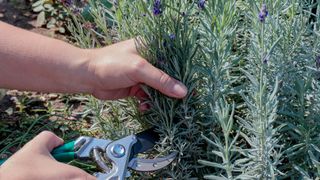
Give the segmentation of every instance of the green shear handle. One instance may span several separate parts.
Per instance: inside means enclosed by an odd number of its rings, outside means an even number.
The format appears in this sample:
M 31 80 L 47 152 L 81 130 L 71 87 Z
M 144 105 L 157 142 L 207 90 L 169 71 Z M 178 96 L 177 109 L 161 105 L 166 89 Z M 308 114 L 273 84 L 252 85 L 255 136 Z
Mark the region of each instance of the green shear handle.
M 75 141 L 71 141 L 71 142 L 66 143 L 54 149 L 53 150 L 51 153 L 52 155 L 57 161 L 62 162 L 69 162 L 75 159 L 76 158 L 75 149 L 74 144 L 75 146 Z M 0 165 L 1 165 L 8 159 L 0 159 Z
M 72 142 L 65 143 L 65 144 L 54 149 L 51 153 L 52 155 L 57 161 L 62 162 L 69 162 L 75 159 L 76 158 L 75 153 L 75 141 L 70 141 Z

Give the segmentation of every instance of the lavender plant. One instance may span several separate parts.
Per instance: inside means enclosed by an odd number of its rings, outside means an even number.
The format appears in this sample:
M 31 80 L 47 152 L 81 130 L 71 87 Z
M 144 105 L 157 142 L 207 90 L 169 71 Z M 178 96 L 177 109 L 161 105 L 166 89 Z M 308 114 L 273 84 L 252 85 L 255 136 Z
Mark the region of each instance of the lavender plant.
M 234 123 L 235 103 L 228 97 L 232 95 L 234 90 L 232 86 L 238 78 L 233 74 L 234 68 L 238 63 L 239 59 L 233 51 L 233 47 L 236 37 L 237 21 L 240 19 L 236 13 L 236 6 L 235 1 L 216 1 L 218 2 L 208 1 L 205 8 L 201 8 L 201 34 L 203 38 L 201 50 L 204 58 L 202 59 L 203 63 L 202 67 L 206 73 L 202 74 L 205 80 L 206 96 L 202 101 L 210 108 L 207 117 L 208 128 L 203 132 L 203 136 L 208 143 L 210 150 L 207 155 L 207 160 L 199 160 L 200 163 L 214 168 L 215 173 L 203 177 L 210 179 L 224 178 L 232 179 L 236 176 L 235 172 L 237 168 L 235 165 L 235 160 L 237 156 L 236 150 L 237 148 L 235 144 L 239 137 L 239 129 L 234 128 Z M 234 104 L 230 107 L 229 103 Z M 211 18 L 214 13 L 214 18 Z
M 141 1 L 128 2 L 124 1 L 119 2 L 121 11 L 119 22 L 122 23 L 120 27 L 120 31 L 130 29 L 128 33 L 129 37 L 137 37 L 137 44 L 139 48 L 139 52 L 155 66 L 161 69 L 171 76 L 183 82 L 189 89 L 187 96 L 182 100 L 171 99 L 156 91 L 149 88 L 145 88 L 150 98 L 148 103 L 153 108 L 142 116 L 142 121 L 154 126 L 161 136 L 160 144 L 157 149 L 159 155 L 165 155 L 173 151 L 177 151 L 178 155 L 176 162 L 162 173 L 158 175 L 162 177 L 172 177 L 176 179 L 188 179 L 192 177 L 197 177 L 200 173 L 200 167 L 196 160 L 205 153 L 201 147 L 203 144 L 202 139 L 199 135 L 202 130 L 200 114 L 201 106 L 198 93 L 201 92 L 200 82 L 201 80 L 197 70 L 198 49 L 199 49 L 198 41 L 199 35 L 198 30 L 198 17 L 199 9 L 204 8 L 204 4 L 198 4 L 184 0 L 176 1 L 164 1 L 156 0 L 151 2 Z M 131 14 L 131 17 L 126 18 L 126 14 Z M 132 23 L 132 19 L 136 19 L 136 23 Z
M 82 48 L 99 48 L 117 41 L 117 37 L 115 31 L 115 23 L 113 14 L 114 8 L 113 4 L 109 0 L 100 1 L 92 0 L 88 1 L 76 0 L 67 0 L 62 2 L 69 13 L 70 17 L 68 25 L 68 30 L 70 31 L 74 44 Z M 136 107 L 136 101 L 133 99 L 114 101 L 106 101 L 98 100 L 91 96 L 85 96 L 82 100 L 85 104 L 85 111 L 79 115 L 92 117 L 93 121 L 92 125 L 87 131 L 99 131 L 101 138 L 116 139 L 132 134 L 142 128 L 137 120 L 140 113 Z
M 197 0 L 193 1 L 185 0 L 119 0 L 115 5 L 112 27 L 107 23 L 110 19 L 104 12 L 111 12 L 98 1 L 91 1 L 91 14 L 96 18 L 92 23 L 77 14 L 73 14 L 73 24 L 70 28 L 77 44 L 85 48 L 99 47 L 113 42 L 135 37 L 138 51 L 155 66 L 188 86 L 188 95 L 182 100 L 172 99 L 148 87 L 143 87 L 150 97 L 146 103 L 150 104 L 151 109 L 143 114 L 136 110 L 136 101 L 132 99 L 105 103 L 90 99 L 89 112 L 93 112 L 97 122 L 93 129 L 102 129 L 105 136 L 116 138 L 129 133 L 123 129 L 123 124 L 130 124 L 134 130 L 153 126 L 161 137 L 156 149 L 150 156 L 162 156 L 174 151 L 179 153 L 175 162 L 160 172 L 143 175 L 144 178 L 204 179 L 315 179 L 320 177 L 320 110 L 319 73 L 320 61 L 319 14 L 314 1 L 288 0 L 267 0 L 263 1 L 251 0 L 219 0 L 215 1 Z

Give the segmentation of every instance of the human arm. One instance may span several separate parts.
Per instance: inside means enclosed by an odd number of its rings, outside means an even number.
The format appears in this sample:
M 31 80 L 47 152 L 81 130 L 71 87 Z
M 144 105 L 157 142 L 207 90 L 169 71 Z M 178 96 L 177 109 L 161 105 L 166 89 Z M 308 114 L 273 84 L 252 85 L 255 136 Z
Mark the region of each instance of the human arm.
M 101 99 L 114 99 L 123 98 L 129 96 L 143 96 L 144 94 L 140 87 L 141 84 L 146 84 L 172 97 L 181 98 L 185 96 L 187 92 L 186 87 L 160 70 L 155 68 L 144 59 L 138 55 L 133 40 L 124 41 L 114 45 L 99 49 L 84 50 L 73 46 L 61 41 L 49 38 L 11 26 L 7 24 L 0 22 L 0 88 L 49 92 L 74 93 L 89 93 Z M 51 134 L 46 131 L 45 135 L 38 135 L 42 138 L 37 138 L 38 136 L 19 151 L 8 159 L 0 168 L 0 179 L 89 179 L 94 178 L 81 170 L 58 162 L 51 157 L 50 152 L 56 146 L 62 144 L 62 140 Z
M 75 93 L 89 93 L 101 99 L 115 99 L 142 94 L 139 84 L 145 84 L 157 89 L 166 95 L 178 98 L 184 97 L 187 92 L 186 87 L 182 84 L 161 71 L 150 64 L 137 53 L 133 40 L 124 41 L 108 47 L 97 49 L 81 49 L 61 41 L 42 36 L 28 31 L 17 28 L 0 21 L 0 78 L 0 87 L 9 89 L 28 90 L 46 92 Z

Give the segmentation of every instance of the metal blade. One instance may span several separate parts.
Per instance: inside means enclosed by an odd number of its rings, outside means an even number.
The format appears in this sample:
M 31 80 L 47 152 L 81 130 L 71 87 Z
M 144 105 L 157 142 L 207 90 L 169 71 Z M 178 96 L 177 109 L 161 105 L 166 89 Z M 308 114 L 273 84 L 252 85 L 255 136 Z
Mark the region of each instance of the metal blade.
M 155 128 L 151 128 L 135 135 L 136 136 L 137 142 L 132 146 L 131 153 L 131 157 L 130 159 L 137 155 L 137 154 L 149 151 L 149 150 L 153 149 L 153 148 L 157 141 L 159 141 L 159 135 L 156 131 L 155 133 Z
M 174 152 L 167 156 L 162 158 L 149 159 L 145 159 L 135 158 L 130 161 L 128 165 L 130 168 L 136 171 L 141 171 L 146 172 L 155 171 L 165 167 L 169 165 L 175 158 L 177 154 L 177 153 Z

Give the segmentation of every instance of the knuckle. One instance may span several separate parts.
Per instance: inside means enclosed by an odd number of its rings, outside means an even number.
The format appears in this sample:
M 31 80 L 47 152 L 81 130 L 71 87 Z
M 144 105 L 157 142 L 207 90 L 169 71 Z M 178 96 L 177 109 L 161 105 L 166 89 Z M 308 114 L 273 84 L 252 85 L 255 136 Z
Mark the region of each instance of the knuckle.
M 92 95 L 98 99 L 102 100 L 106 100 L 110 98 L 109 97 L 108 93 L 105 92 L 100 90 L 94 90 L 92 94 Z
M 160 78 L 160 82 L 159 82 L 162 86 L 160 87 L 163 87 L 163 90 L 167 91 L 168 89 L 169 91 L 172 85 L 172 81 L 170 76 L 164 73 L 163 73 Z
M 53 132 L 49 131 L 43 131 L 38 135 L 40 136 L 44 136 L 49 139 L 57 139 L 58 138 Z
M 35 144 L 39 145 L 39 141 L 44 142 L 44 141 L 49 142 L 58 142 L 56 141 L 60 139 L 53 133 L 49 131 L 43 131 L 36 136 L 24 146 L 29 147 L 34 147 Z
M 137 60 L 133 62 L 132 65 L 132 73 L 135 74 L 141 72 L 141 70 L 142 70 L 146 67 L 147 63 L 146 61 L 142 60 Z

